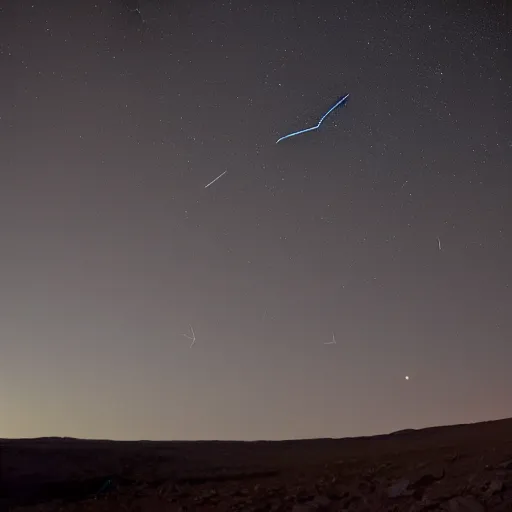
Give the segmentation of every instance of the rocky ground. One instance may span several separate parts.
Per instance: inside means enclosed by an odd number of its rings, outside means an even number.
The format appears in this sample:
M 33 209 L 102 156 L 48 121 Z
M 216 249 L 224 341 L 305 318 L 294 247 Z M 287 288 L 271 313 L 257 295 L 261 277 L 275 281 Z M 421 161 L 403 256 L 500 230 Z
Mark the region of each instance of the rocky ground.
M 452 512 L 512 511 L 512 419 L 476 424 L 434 428 L 366 438 L 268 442 L 120 442 L 49 438 L 30 440 L 0 440 L 0 511 L 20 512 L 51 511 L 103 512 L 110 511 L 167 512 L 190 511 L 237 511 L 242 512 L 380 511 L 401 512 L 441 511 Z

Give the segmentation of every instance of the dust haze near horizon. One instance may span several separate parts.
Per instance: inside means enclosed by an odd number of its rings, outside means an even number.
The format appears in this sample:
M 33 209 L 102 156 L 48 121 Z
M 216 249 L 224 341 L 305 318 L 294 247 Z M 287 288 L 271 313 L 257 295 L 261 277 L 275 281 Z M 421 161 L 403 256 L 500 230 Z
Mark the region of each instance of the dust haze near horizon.
M 0 438 L 59 436 L 111 439 L 272 439 L 361 436 L 436 425 L 480 421 L 512 416 L 510 404 L 512 345 L 512 86 L 510 4 L 461 6 L 454 2 L 366 1 L 198 2 L 142 0 L 54 3 L 21 0 L 0 8 L 0 233 Z M 319 130 L 276 143 L 280 136 L 314 125 L 347 92 L 350 101 L 330 114 Z

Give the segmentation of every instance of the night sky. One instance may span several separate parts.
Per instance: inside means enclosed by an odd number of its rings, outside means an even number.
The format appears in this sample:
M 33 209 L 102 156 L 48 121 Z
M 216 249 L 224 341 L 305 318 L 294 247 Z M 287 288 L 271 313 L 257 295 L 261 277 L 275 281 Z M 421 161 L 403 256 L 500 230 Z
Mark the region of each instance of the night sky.
M 120 439 L 268 439 L 359 436 L 434 425 L 488 420 L 512 415 L 512 94 L 511 21 L 506 5 L 447 1 L 306 0 L 172 1 L 51 2 L 18 0 L 3 3 L 0 19 L 0 437 L 63 436 Z M 280 136 L 311 126 L 347 92 L 350 99 L 330 114 L 318 130 L 275 144 Z

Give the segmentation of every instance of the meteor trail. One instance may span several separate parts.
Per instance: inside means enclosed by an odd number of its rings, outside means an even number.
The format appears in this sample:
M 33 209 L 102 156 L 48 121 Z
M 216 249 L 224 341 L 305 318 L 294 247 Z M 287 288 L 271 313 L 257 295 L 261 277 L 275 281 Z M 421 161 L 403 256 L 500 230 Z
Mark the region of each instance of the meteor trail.
M 225 174 L 228 172 L 226 171 L 225 171 L 216 178 L 209 183 L 204 187 L 205 189 L 209 187 L 218 180 Z
M 348 98 L 350 94 L 347 94 L 343 97 L 323 115 L 317 125 L 295 132 L 291 133 L 280 138 L 276 141 L 276 145 L 283 140 L 287 139 L 300 134 L 312 131 L 319 129 L 322 123 L 329 114 L 335 109 L 339 106 L 343 104 Z
M 188 334 L 184 334 L 182 335 L 190 340 L 191 340 L 190 348 L 193 346 L 196 340 L 195 334 L 193 329 L 191 325 L 190 324 L 190 328 L 192 335 L 193 336 L 186 335 Z

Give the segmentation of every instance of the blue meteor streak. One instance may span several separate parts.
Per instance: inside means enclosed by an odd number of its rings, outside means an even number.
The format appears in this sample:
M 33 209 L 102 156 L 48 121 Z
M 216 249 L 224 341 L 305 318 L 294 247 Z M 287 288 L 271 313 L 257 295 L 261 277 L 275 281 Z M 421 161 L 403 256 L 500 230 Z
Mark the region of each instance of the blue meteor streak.
M 308 132 L 314 131 L 320 128 L 321 124 L 330 113 L 339 106 L 343 104 L 348 98 L 350 94 L 347 94 L 342 98 L 323 115 L 319 121 L 318 124 L 312 127 L 308 128 L 295 132 L 291 133 L 280 138 L 276 142 L 276 144 L 283 140 Z

